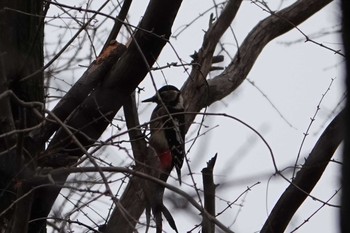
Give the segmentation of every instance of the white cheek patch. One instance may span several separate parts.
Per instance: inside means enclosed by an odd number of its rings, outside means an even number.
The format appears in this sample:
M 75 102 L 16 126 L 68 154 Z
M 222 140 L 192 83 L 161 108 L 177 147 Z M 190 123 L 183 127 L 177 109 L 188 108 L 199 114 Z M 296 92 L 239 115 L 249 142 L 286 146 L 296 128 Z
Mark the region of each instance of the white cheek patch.
M 181 95 L 178 97 L 178 102 L 177 103 L 173 108 L 178 110 L 183 109 L 184 109 L 184 101 Z
M 179 98 L 179 102 L 178 100 L 180 106 L 183 107 L 184 107 L 184 101 L 182 96 L 180 94 Z

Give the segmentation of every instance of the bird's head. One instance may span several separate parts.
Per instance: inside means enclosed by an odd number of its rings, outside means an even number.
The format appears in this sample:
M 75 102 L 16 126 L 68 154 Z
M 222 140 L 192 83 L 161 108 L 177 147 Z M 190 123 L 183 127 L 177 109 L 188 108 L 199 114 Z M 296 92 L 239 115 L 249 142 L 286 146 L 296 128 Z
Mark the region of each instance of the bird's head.
M 174 108 L 177 109 L 183 109 L 183 98 L 179 89 L 174 86 L 170 85 L 166 85 L 159 89 L 157 93 L 152 97 L 144 100 L 141 102 L 154 102 L 158 104 L 162 104 L 162 102 L 168 107 Z M 162 101 L 159 100 L 161 99 Z

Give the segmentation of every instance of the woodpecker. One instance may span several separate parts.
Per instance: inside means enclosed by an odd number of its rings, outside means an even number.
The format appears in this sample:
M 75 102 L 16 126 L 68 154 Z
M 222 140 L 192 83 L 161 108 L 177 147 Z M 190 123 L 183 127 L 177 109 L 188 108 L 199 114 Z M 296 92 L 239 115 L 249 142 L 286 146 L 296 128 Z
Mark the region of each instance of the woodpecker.
M 143 102 L 154 102 L 157 104 L 151 116 L 150 126 L 151 134 L 149 144 L 156 152 L 160 161 L 160 169 L 164 174 L 159 177 L 165 182 L 173 167 L 175 167 L 180 185 L 181 185 L 181 169 L 185 155 L 185 148 L 184 144 L 185 132 L 185 126 L 184 103 L 180 90 L 171 85 L 166 85 L 159 89 L 153 97 L 142 101 Z
M 185 135 L 184 101 L 180 91 L 175 87 L 171 85 L 166 85 L 159 89 L 153 97 L 142 101 L 145 102 L 155 102 L 157 105 L 153 111 L 151 116 L 150 125 L 151 136 L 149 142 L 150 146 L 155 150 L 160 162 L 160 179 L 166 182 L 169 175 L 173 168 L 175 167 L 180 185 L 181 185 L 181 169 L 185 155 L 184 139 Z M 162 220 L 161 215 L 163 214 L 173 229 L 177 232 L 176 224 L 169 210 L 164 206 L 163 201 L 164 187 L 155 183 L 154 191 L 151 195 L 149 202 L 156 222 L 156 233 L 162 233 Z M 149 209 L 146 213 L 147 221 L 149 227 Z

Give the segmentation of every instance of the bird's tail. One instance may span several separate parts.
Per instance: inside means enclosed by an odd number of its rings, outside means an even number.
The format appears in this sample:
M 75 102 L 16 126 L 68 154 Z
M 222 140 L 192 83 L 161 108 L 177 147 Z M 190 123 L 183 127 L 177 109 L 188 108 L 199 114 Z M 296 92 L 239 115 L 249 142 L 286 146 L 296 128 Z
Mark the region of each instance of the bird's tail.
M 152 211 L 156 225 L 156 232 L 158 233 L 162 233 L 162 213 L 169 224 L 175 232 L 178 232 L 177 229 L 175 222 L 169 210 L 164 206 L 163 202 L 163 198 L 165 187 L 162 185 L 153 183 L 152 192 L 148 192 L 147 198 L 148 206 L 146 209 L 147 231 L 149 227 L 150 219 L 150 210 L 153 210 Z M 161 179 L 164 178 L 163 176 Z
M 162 213 L 169 224 L 176 233 L 178 233 L 177 227 L 176 226 L 175 221 L 172 216 L 169 210 L 165 207 L 163 203 L 159 204 L 155 205 L 157 206 L 152 207 L 152 211 L 155 219 L 156 227 L 156 232 L 158 233 L 162 233 Z
M 182 184 L 181 175 L 181 168 L 177 166 L 175 166 L 178 178 L 179 184 L 181 185 Z

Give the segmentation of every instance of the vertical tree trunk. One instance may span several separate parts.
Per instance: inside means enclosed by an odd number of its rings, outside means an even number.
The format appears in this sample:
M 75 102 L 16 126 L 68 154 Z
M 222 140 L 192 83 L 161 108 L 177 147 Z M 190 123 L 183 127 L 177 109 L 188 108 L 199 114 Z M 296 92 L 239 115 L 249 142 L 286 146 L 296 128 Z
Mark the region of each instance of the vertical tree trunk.
M 26 80 L 22 79 L 43 67 L 43 0 L 32 1 L 22 0 L 1 0 L 0 5 L 0 94 L 4 96 L 0 100 L 0 135 L 4 135 L 0 139 L 0 210 L 3 211 L 18 197 L 20 193 L 27 192 L 27 188 L 20 186 L 20 182 L 21 177 L 30 174 L 33 166 L 28 162 L 38 154 L 44 145 L 32 145 L 26 134 L 21 132 L 8 134 L 10 131 L 24 129 L 36 125 L 42 120 L 34 113 L 33 108 L 19 103 L 13 96 L 18 97 L 21 101 L 30 102 L 36 101 L 42 103 L 44 98 L 43 79 L 42 71 Z M 18 221 L 22 223 L 16 230 L 26 230 L 25 219 L 28 219 L 30 215 L 30 196 L 19 202 L 17 207 L 13 208 L 5 215 L 0 217 L 0 224 L 3 229 L 9 231 L 11 225 Z M 11 232 L 15 232 L 13 228 Z
M 349 97 L 347 97 L 346 109 L 345 112 L 346 116 L 345 119 L 347 119 L 345 123 L 346 131 L 345 136 L 343 156 L 342 179 L 342 186 L 341 209 L 341 232 L 343 233 L 350 232 L 350 224 L 349 220 L 350 212 L 350 202 L 349 198 L 350 192 L 350 157 L 350 121 L 349 123 L 350 115 L 350 104 Z M 350 47 L 349 43 L 350 37 L 350 23 L 348 18 L 350 15 L 350 4 L 348 0 L 342 0 L 342 6 L 341 8 L 343 12 L 342 19 L 342 24 L 343 40 L 346 58 L 346 87 L 349 94 L 350 88 L 350 63 L 349 59 L 350 51 Z

